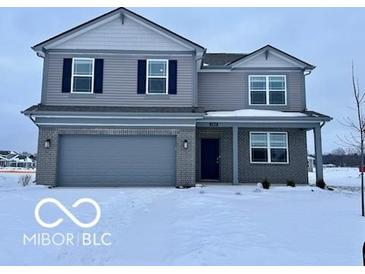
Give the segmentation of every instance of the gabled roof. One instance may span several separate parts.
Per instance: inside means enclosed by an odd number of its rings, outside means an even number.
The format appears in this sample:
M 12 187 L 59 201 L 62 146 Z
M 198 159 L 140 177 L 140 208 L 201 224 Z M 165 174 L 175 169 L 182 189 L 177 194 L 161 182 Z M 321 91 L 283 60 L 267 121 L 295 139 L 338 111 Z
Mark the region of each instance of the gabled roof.
M 281 50 L 270 45 L 265 45 L 267 46 L 262 47 L 239 59 L 231 62 L 232 63 L 227 64 L 227 66 L 234 66 L 238 63 L 242 62 L 262 52 L 264 52 L 268 50 L 272 50 L 296 62 L 301 64 L 307 69 L 313 69 L 316 67 L 315 66 L 308 63 Z
M 50 38 L 37 44 L 32 47 L 33 50 L 38 51 L 42 51 L 45 46 L 50 44 L 58 40 L 66 37 L 81 30 L 86 27 L 88 27 L 96 23 L 106 19 L 109 17 L 119 14 L 124 13 L 128 15 L 132 16 L 152 26 L 161 31 L 170 35 L 174 38 L 184 42 L 188 44 L 193 47 L 198 48 L 202 50 L 206 49 L 202 46 L 176 33 L 138 14 L 133 12 L 130 10 L 123 7 L 120 7 L 93 19 L 86 22 L 68 30 Z
M 14 151 L 0 151 L 0 155 L 5 155 L 5 156 L 13 152 Z
M 6 157 L 6 159 L 11 159 L 15 158 L 18 154 L 8 154 Z

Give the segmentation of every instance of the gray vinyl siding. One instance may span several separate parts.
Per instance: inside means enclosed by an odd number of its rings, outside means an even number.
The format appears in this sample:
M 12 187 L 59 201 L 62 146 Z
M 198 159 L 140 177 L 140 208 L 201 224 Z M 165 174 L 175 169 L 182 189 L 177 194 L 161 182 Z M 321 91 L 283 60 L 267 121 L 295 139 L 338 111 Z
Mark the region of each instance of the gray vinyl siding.
M 278 110 L 297 111 L 302 111 L 306 108 L 305 95 L 305 81 L 303 73 L 301 70 L 294 70 L 283 72 L 277 71 L 268 73 L 257 71 L 217 72 L 202 72 L 198 73 L 198 105 L 205 108 L 207 110 L 233 110 L 249 108 Z M 286 75 L 287 83 L 287 106 L 267 106 L 249 105 L 248 84 L 248 75 Z
M 57 45 L 52 47 L 56 49 L 92 49 L 131 50 L 191 50 L 188 46 L 178 42 L 160 33 L 154 29 L 147 27 L 143 24 L 132 19 L 126 15 L 123 24 L 118 13 L 113 20 L 77 36 Z
M 46 63 L 47 77 L 44 89 L 43 103 L 49 105 L 71 105 L 108 106 L 168 106 L 172 107 L 176 106 L 183 107 L 188 107 L 193 105 L 193 55 L 179 55 L 161 56 L 117 54 L 109 55 L 82 55 L 82 57 L 87 57 L 100 58 L 104 59 L 104 69 L 103 94 L 74 94 L 61 92 L 62 82 L 63 59 L 80 56 L 81 55 L 63 54 L 48 54 Z M 137 94 L 137 64 L 139 59 L 172 59 L 177 60 L 177 95 L 153 95 Z

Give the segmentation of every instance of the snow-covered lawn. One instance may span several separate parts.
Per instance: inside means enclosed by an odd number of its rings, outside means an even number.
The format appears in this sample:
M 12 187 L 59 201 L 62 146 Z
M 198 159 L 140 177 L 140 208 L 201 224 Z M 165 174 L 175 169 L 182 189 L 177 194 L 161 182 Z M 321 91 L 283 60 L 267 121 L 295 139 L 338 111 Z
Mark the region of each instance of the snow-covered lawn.
M 326 183 L 331 186 L 352 187 L 360 187 L 360 177 L 359 169 L 357 168 L 344 168 L 336 167 L 334 168 L 324 168 L 324 178 Z M 309 180 L 310 184 L 315 184 L 315 173 L 313 172 L 309 172 Z
M 365 218 L 360 217 L 360 193 L 347 191 L 325 191 L 314 187 L 304 186 L 293 188 L 282 186 L 275 186 L 268 190 L 255 192 L 255 186 L 211 186 L 186 189 L 164 188 L 60 188 L 50 189 L 40 186 L 19 187 L 17 183 L 18 176 L 11 174 L 0 174 L 0 205 L 1 233 L 0 264 L 15 265 L 264 265 L 362 265 L 361 249 L 365 238 Z M 112 246 L 99 247 L 51 246 L 45 247 L 23 246 L 23 233 L 52 232 L 77 233 L 82 231 L 73 223 L 56 207 L 45 208 L 44 214 L 46 219 L 51 222 L 61 217 L 65 220 L 59 227 L 51 229 L 42 228 L 34 219 L 34 208 L 38 201 L 46 197 L 55 197 L 81 219 L 85 221 L 92 219 L 95 211 L 87 207 L 71 208 L 72 203 L 83 197 L 91 197 L 100 204 L 102 213 L 100 221 L 95 227 L 83 230 L 100 234 L 104 232 L 111 232 Z M 346 175 L 342 180 L 348 180 L 346 171 L 337 173 Z

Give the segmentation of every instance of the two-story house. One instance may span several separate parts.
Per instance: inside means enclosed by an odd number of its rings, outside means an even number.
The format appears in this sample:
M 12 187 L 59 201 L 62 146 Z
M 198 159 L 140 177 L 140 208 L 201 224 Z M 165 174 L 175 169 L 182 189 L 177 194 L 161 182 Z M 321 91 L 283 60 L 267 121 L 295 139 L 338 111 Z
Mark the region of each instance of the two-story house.
M 269 45 L 248 54 L 207 53 L 205 48 L 125 8 L 119 8 L 38 44 L 32 48 L 43 61 L 43 79 L 41 103 L 23 111 L 39 127 L 38 160 L 36 180 L 38 184 L 58 186 L 114 186 L 131 185 L 194 186 L 196 182 L 257 183 L 265 178 L 272 183 L 286 183 L 288 179 L 298 183 L 307 183 L 307 148 L 306 131 L 314 131 L 317 179 L 322 179 L 321 127 L 332 118 L 306 109 L 305 78 L 313 70 L 314 66 Z

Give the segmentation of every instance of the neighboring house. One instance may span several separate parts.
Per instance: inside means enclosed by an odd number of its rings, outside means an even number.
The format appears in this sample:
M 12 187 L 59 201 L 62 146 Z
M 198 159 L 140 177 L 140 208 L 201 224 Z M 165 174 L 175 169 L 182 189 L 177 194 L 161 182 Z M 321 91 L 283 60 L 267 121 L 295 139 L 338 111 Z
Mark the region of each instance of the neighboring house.
M 31 168 L 35 168 L 36 166 L 35 158 L 33 156 L 29 155 L 21 155 L 21 154 L 16 156 L 12 159 L 13 163 L 13 167 L 24 168 L 28 169 Z
M 5 157 L 1 155 L 0 156 L 0 167 L 5 167 L 6 165 L 6 157 Z
M 269 45 L 248 54 L 207 53 L 205 48 L 124 8 L 119 8 L 38 44 L 32 48 L 43 61 L 43 79 L 41 103 L 23 111 L 39 128 L 37 184 L 67 186 L 167 185 L 176 186 L 194 186 L 197 182 L 256 183 L 266 178 L 272 183 L 285 183 L 289 179 L 299 183 L 307 183 L 307 148 L 306 131 L 314 130 L 317 180 L 322 178 L 321 128 L 331 117 L 308 110 L 306 104 L 305 77 L 313 70 L 314 66 Z
M 34 169 L 36 166 L 36 158 L 34 155 L 28 154 L 19 154 L 13 151 L 0 151 L 0 167 L 4 168 L 8 167 L 19 168 L 24 168 L 28 169 L 30 168 Z
M 12 161 L 11 159 L 15 157 L 18 153 L 14 151 L 0 151 L 0 167 L 10 167 L 12 165 Z

